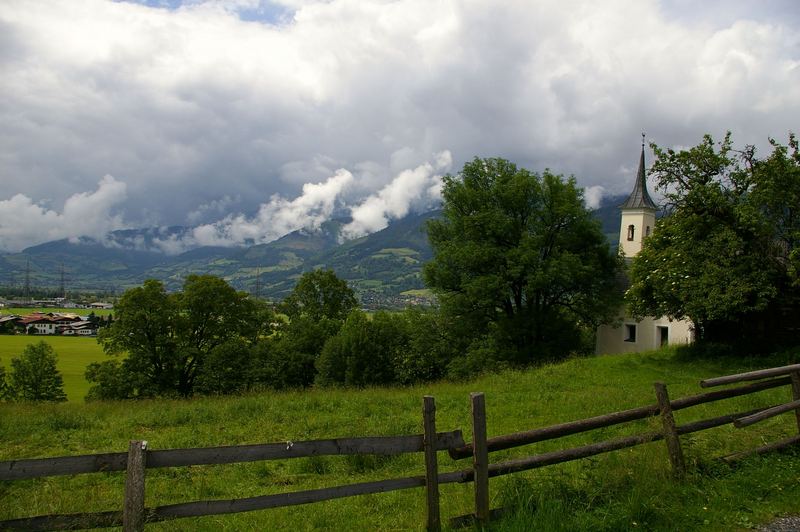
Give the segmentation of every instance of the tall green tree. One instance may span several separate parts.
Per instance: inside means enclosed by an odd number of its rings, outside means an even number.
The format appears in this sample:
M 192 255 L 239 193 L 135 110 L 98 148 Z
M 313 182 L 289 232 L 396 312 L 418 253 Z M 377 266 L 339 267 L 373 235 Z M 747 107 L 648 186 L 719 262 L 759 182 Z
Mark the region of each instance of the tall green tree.
M 167 294 L 162 283 L 155 280 L 147 280 L 142 287 L 127 290 L 115 307 L 116 319 L 112 325 L 101 330 L 97 338 L 108 355 L 127 355 L 118 366 L 107 360 L 105 367 L 90 366 L 86 378 L 133 396 L 148 396 L 170 394 L 186 396 L 193 394 L 195 382 L 209 354 L 220 346 L 240 339 L 248 343 L 255 342 L 268 325 L 269 315 L 243 293 L 238 292 L 222 279 L 207 275 L 191 275 L 186 279 L 182 293 Z M 117 392 L 97 390 L 92 395 L 98 397 L 106 397 Z M 218 386 L 205 380 L 209 389 L 217 390 Z
M 115 306 L 116 320 L 112 326 L 101 329 L 98 334 L 98 341 L 107 355 L 124 356 L 121 365 L 112 360 L 101 363 L 105 365 L 102 370 L 91 365 L 86 378 L 106 376 L 103 381 L 96 381 L 101 388 L 104 384 L 108 388 L 113 382 L 134 384 L 126 390 L 135 397 L 141 396 L 145 397 L 176 392 L 180 378 L 181 367 L 177 329 L 179 310 L 174 297 L 170 297 L 161 281 L 151 279 L 145 281 L 143 286 L 130 289 L 123 294 Z M 98 391 L 91 395 L 106 398 L 113 391 Z M 124 374 L 113 378 L 112 365 Z
M 57 368 L 57 356 L 52 347 L 44 341 L 26 346 L 21 356 L 11 359 L 10 391 L 12 396 L 17 400 L 32 401 L 53 401 L 58 402 L 67 400 L 63 387 L 63 379 L 60 372 Z
M 667 200 L 667 212 L 632 263 L 630 270 L 631 285 L 626 297 L 632 311 L 639 315 L 662 315 L 693 320 L 700 340 L 768 347 L 788 341 L 791 330 L 800 325 L 800 286 L 797 282 L 796 263 L 800 241 L 800 160 L 796 139 L 791 135 L 788 148 L 772 141 L 773 151 L 766 159 L 759 159 L 753 147 L 735 150 L 729 134 L 718 144 L 707 134 L 696 147 L 678 151 L 653 146 L 656 158 L 651 170 Z
M 354 310 L 350 314 L 339 332 L 327 341 L 317 361 L 318 374 L 316 381 L 320 385 L 343 384 L 350 386 L 383 385 L 397 382 L 398 378 L 396 361 L 407 346 L 409 339 L 407 328 L 407 320 L 400 314 L 390 314 L 386 312 L 378 312 L 371 319 L 362 311 Z
M 179 339 L 179 371 L 178 390 L 181 395 L 188 395 L 192 393 L 195 380 L 202 369 L 206 359 L 215 348 L 239 338 L 250 342 L 255 341 L 266 325 L 258 320 L 263 317 L 258 314 L 257 307 L 245 292 L 238 292 L 221 278 L 209 275 L 190 275 L 184 283 L 183 291 L 174 295 L 177 305 L 180 310 L 177 322 L 177 335 Z
M 598 224 L 585 207 L 581 191 L 574 180 L 546 171 L 540 176 L 500 158 L 476 159 L 465 165 L 459 175 L 445 175 L 443 189 L 443 217 L 428 224 L 428 235 L 436 257 L 424 269 L 425 282 L 437 293 L 443 309 L 462 330 L 455 336 L 485 347 L 510 363 L 527 363 L 540 358 L 560 356 L 580 347 L 582 334 L 610 316 L 619 297 L 615 281 L 620 262 L 611 250 Z
M 337 277 L 334 271 L 329 269 L 325 270 L 319 269 L 302 274 L 292 292 L 281 304 L 281 310 L 292 319 L 302 315 L 312 320 L 318 320 L 324 318 L 335 320 L 344 321 L 351 310 L 358 307 L 358 302 L 353 291 L 348 285 L 346 281 Z

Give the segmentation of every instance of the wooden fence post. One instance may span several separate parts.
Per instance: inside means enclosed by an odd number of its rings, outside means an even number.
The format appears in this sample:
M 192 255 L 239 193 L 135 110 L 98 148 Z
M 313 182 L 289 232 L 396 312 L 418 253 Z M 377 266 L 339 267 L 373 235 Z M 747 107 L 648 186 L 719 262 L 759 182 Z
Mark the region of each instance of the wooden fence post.
M 435 415 L 436 410 L 434 397 L 425 395 L 423 399 L 424 448 L 426 475 L 427 521 L 427 530 L 437 532 L 441 531 L 439 490 L 438 479 L 437 438 Z
M 131 440 L 129 444 L 125 488 L 125 495 L 123 511 L 123 531 L 128 532 L 142 532 L 144 528 L 145 517 L 144 510 L 146 451 L 147 441 Z
M 793 400 L 800 400 L 800 372 L 795 371 L 790 374 L 791 378 L 792 386 L 792 394 Z M 800 409 L 795 410 L 798 428 L 799 433 L 800 431 Z
M 685 475 L 685 464 L 681 446 L 666 386 L 663 382 L 655 382 L 654 386 L 662 420 L 664 435 L 674 476 L 682 479 Z
M 489 518 L 489 493 L 488 460 L 487 438 L 485 404 L 485 398 L 483 393 L 471 393 L 472 426 L 473 432 L 473 458 L 475 505 L 475 518 L 480 522 L 486 523 Z

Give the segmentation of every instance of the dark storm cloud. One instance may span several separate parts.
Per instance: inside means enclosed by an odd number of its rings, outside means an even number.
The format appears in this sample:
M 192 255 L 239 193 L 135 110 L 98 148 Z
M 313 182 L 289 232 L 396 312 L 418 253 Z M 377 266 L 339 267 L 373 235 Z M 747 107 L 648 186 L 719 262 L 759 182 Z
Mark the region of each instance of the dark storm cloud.
M 597 197 L 603 192 L 625 192 L 637 162 L 640 131 L 663 146 L 694 145 L 706 131 L 718 136 L 731 129 L 736 142 L 765 146 L 768 135 L 784 138 L 800 119 L 800 29 L 793 1 L 725 2 L 724 16 L 714 16 L 723 4 L 714 1 L 693 12 L 683 1 L 473 2 L 406 0 L 396 2 L 215 0 L 153 6 L 98 0 L 8 1 L 0 4 L 0 169 L 4 187 L 0 202 L 0 245 L 11 250 L 55 234 L 36 231 L 36 223 L 17 228 L 11 217 L 24 206 L 30 216 L 52 221 L 66 214 L 63 202 L 77 194 L 102 198 L 95 223 L 120 225 L 206 223 L 194 242 L 232 244 L 270 238 L 276 233 L 350 207 L 362 222 L 351 233 L 360 234 L 429 201 L 439 171 L 456 170 L 472 156 L 504 156 L 530 168 L 572 174 Z M 107 178 L 125 186 L 108 195 Z M 266 13 L 262 22 L 253 22 L 253 13 Z M 324 202 L 317 191 L 334 194 Z M 420 187 L 401 194 L 402 186 Z

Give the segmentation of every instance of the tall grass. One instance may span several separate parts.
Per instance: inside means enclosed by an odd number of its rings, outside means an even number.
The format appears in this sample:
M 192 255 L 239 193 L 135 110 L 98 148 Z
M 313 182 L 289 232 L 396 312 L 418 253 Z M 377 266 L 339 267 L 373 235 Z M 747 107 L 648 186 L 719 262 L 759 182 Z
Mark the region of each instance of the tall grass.
M 511 371 L 479 377 L 468 383 L 439 383 L 408 388 L 324 389 L 230 397 L 51 405 L 5 405 L 0 408 L 0 460 L 126 450 L 128 439 L 146 439 L 151 449 L 238 444 L 355 436 L 421 433 L 421 397 L 427 393 L 436 397 L 438 430 L 461 428 L 470 441 L 469 391 L 486 392 L 489 437 L 656 402 L 652 382 L 665 381 L 673 398 L 698 393 L 698 379 L 791 362 L 789 355 L 768 360 L 728 359 L 678 359 L 671 350 L 653 353 L 578 359 L 525 371 Z M 672 481 L 664 441 L 583 460 L 491 480 L 492 506 L 509 506 L 513 512 L 489 527 L 498 530 L 688 530 L 692 529 L 731 530 L 766 521 L 773 515 L 794 510 L 800 490 L 800 456 L 787 453 L 752 459 L 737 467 L 722 466 L 716 457 L 798 433 L 793 417 L 783 416 L 744 430 L 723 427 L 681 438 L 691 471 L 686 482 Z M 147 470 L 147 506 L 203 499 L 228 499 L 420 474 L 424 471 L 421 455 L 391 457 L 319 457 L 219 466 L 202 466 Z M 153 529 L 176 530 L 421 529 L 424 524 L 424 495 L 421 488 L 279 509 L 224 516 L 198 518 L 153 525 Z M 118 472 L 0 483 L 0 519 L 52 513 L 110 510 L 121 506 L 123 476 Z M 657 418 L 492 454 L 492 462 L 659 428 Z M 786 401 L 789 393 L 785 388 L 676 412 L 679 423 Z M 451 517 L 472 512 L 472 484 L 442 486 L 442 516 Z M 440 452 L 442 470 L 469 468 L 469 460 L 455 462 Z

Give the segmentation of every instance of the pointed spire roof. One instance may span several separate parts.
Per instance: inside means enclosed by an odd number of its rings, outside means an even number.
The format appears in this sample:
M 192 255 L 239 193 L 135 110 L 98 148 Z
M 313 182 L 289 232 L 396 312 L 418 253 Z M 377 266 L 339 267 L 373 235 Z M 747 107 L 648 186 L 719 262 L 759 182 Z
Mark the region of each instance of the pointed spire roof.
M 643 138 L 642 147 L 638 171 L 633 190 L 625 202 L 618 206 L 622 209 L 649 209 L 658 210 L 658 207 L 649 194 L 647 188 L 644 157 L 645 157 L 644 146 L 644 133 Z

